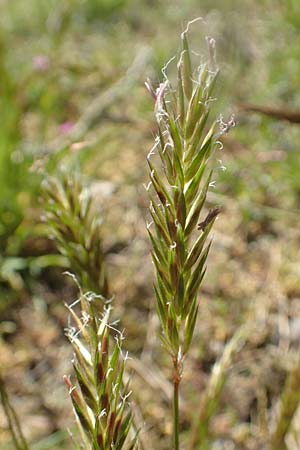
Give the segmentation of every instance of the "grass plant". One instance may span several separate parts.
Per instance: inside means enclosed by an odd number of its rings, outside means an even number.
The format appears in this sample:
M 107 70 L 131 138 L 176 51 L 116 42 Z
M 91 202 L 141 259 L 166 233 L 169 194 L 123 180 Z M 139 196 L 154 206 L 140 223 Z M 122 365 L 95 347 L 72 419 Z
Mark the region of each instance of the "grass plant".
M 0 398 L 6 418 L 7 418 L 8 425 L 12 438 L 14 446 L 16 450 L 30 450 L 27 442 L 22 431 L 22 427 L 21 426 L 20 421 L 14 407 L 12 405 L 8 396 L 5 385 L 4 380 L 0 373 Z
M 277 417 L 270 439 L 270 446 L 271 450 L 283 450 L 287 448 L 285 439 L 292 427 L 292 423 L 300 403 L 300 368 L 298 362 L 288 373 L 285 385 L 281 394 L 278 417 Z
M 206 271 L 207 259 L 211 245 L 211 231 L 220 212 L 220 207 L 208 208 L 207 193 L 214 185 L 214 170 L 218 164 L 219 139 L 234 125 L 234 118 L 225 123 L 221 118 L 211 118 L 214 88 L 218 73 L 214 53 L 214 40 L 208 39 L 209 60 L 207 64 L 194 65 L 195 55 L 190 49 L 187 37 L 190 23 L 181 36 L 181 47 L 176 61 L 177 77 L 174 84 L 167 74 L 169 63 L 163 69 L 163 80 L 157 88 L 147 81 L 146 85 L 154 100 L 157 135 L 154 145 L 147 158 L 150 180 L 149 186 L 151 222 L 147 227 L 152 247 L 152 255 L 155 271 L 155 285 L 156 310 L 161 324 L 161 341 L 171 361 L 173 390 L 173 418 L 172 449 L 177 450 L 184 448 L 180 436 L 181 421 L 180 388 L 184 373 L 184 362 L 189 353 L 196 326 L 199 307 L 199 293 Z M 70 316 L 70 321 L 66 331 L 74 353 L 73 364 L 73 376 L 65 376 L 64 380 L 69 392 L 79 432 L 80 443 L 75 436 L 74 444 L 77 449 L 98 450 L 132 450 L 140 446 L 130 403 L 130 389 L 127 382 L 126 363 L 128 356 L 122 348 L 123 335 L 111 319 L 110 291 L 107 280 L 101 234 L 101 217 L 93 210 L 92 198 L 78 174 L 64 173 L 56 177 L 49 177 L 45 183 L 44 194 L 47 220 L 60 252 L 68 259 L 70 269 L 78 280 L 79 298 L 67 308 Z M 244 328 L 240 328 L 224 348 L 223 353 L 215 365 L 201 396 L 200 408 L 187 433 L 187 449 L 212 448 L 210 425 L 216 414 L 230 366 L 245 339 Z M 298 393 L 300 384 L 298 365 L 288 375 L 281 397 L 279 414 L 265 445 L 274 450 L 284 450 L 287 446 L 287 438 L 300 401 Z M 110 105 L 120 99 L 125 85 L 130 88 L 140 66 L 144 67 L 145 60 L 143 55 L 107 95 L 92 102 L 88 111 L 77 123 L 74 136 L 81 139 Z M 3 379 L 0 377 L 0 398 L 16 450 L 29 450 L 21 428 L 21 423 L 8 397 Z M 267 418 L 271 413 L 265 401 L 263 415 Z M 109 5 L 126 3 L 111 1 Z
M 132 450 L 137 447 L 137 434 L 133 429 L 133 418 L 129 403 L 130 393 L 128 383 L 125 384 L 123 378 L 127 356 L 122 350 L 123 335 L 114 326 L 109 323 L 110 317 L 110 307 L 106 306 L 102 315 L 98 312 L 102 309 L 96 304 L 105 301 L 104 297 L 89 293 L 80 292 L 80 297 L 78 301 L 80 305 L 80 311 L 77 315 L 74 309 L 77 303 L 67 307 L 76 327 L 68 326 L 67 333 L 74 351 L 73 367 L 76 380 L 75 385 L 68 376 L 64 378 L 71 398 L 75 415 L 84 449 L 99 450 L 120 450 L 124 448 Z
M 200 406 L 199 411 L 195 418 L 190 434 L 189 450 L 193 450 L 198 448 L 205 449 L 209 449 L 211 445 L 209 427 L 211 420 L 214 416 L 216 414 L 225 383 L 227 379 L 229 370 L 237 353 L 240 351 L 245 344 L 249 330 L 245 327 L 241 327 L 236 332 L 231 339 L 226 345 L 220 359 L 215 363 L 205 391 L 201 394 Z
M 74 174 L 62 173 L 57 177 L 49 177 L 44 184 L 44 190 L 43 192 L 47 207 L 46 212 L 46 220 L 50 230 L 57 244 L 59 251 L 68 259 L 72 272 L 76 274 L 83 289 L 87 291 L 92 291 L 107 298 L 109 297 L 108 283 L 104 263 L 104 257 L 101 238 L 101 217 L 94 213 L 92 206 L 92 198 L 88 189 L 84 187 L 79 174 L 75 172 Z
M 109 295 L 107 279 L 105 271 L 100 229 L 101 221 L 92 208 L 92 198 L 81 182 L 79 174 L 70 175 L 65 173 L 58 178 L 49 177 L 44 187 L 44 195 L 47 200 L 47 222 L 60 250 L 68 259 L 71 267 L 82 284 L 84 291 L 80 288 L 80 298 L 67 308 L 75 325 L 67 327 L 67 334 L 74 351 L 73 365 L 76 381 L 74 385 L 69 377 L 64 377 L 72 402 L 77 424 L 79 428 L 83 448 L 94 450 L 120 450 L 124 448 L 131 450 L 137 447 L 137 434 L 133 429 L 133 418 L 128 402 L 130 394 L 128 384 L 123 381 L 124 372 L 127 355 L 122 350 L 123 334 L 109 323 L 111 308 L 107 300 Z M 80 304 L 79 313 L 75 312 L 77 304 Z
M 220 211 L 217 207 L 207 212 L 206 203 L 207 192 L 213 184 L 212 177 L 215 164 L 214 152 L 218 149 L 220 136 L 234 125 L 233 118 L 229 124 L 222 123 L 220 129 L 217 128 L 218 121 L 209 118 L 212 95 L 218 72 L 214 56 L 214 40 L 208 39 L 210 62 L 194 68 L 187 38 L 188 27 L 181 35 L 182 47 L 177 59 L 177 84 L 174 88 L 166 73 L 166 67 L 163 71 L 164 80 L 156 90 L 148 81 L 147 86 L 155 101 L 155 115 L 158 131 L 155 143 L 147 158 L 150 172 L 150 182 L 148 186 L 150 199 L 150 212 L 153 222 L 147 227 L 152 245 L 152 257 L 156 273 L 155 289 L 156 299 L 156 307 L 162 328 L 161 341 L 172 359 L 173 369 L 173 443 L 175 450 L 179 450 L 179 389 L 182 377 L 183 364 L 191 343 L 197 319 L 198 309 L 198 293 L 206 271 L 206 262 L 211 244 L 209 234 Z M 153 161 L 156 155 L 159 160 L 159 165 Z

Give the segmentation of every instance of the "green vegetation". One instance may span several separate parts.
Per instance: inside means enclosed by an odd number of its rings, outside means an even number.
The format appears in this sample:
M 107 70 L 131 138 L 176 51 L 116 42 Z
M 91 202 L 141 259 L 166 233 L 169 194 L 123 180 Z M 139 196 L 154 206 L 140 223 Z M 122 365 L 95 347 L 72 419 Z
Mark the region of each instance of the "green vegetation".
M 33 450 L 74 448 L 78 439 L 70 411 L 70 402 L 62 386 L 62 376 L 70 371 L 70 351 L 62 332 L 67 323 L 64 303 L 71 304 L 76 295 L 73 281 L 61 272 L 73 272 L 79 281 L 81 301 L 69 310 L 75 324 L 68 324 L 67 331 L 75 353 L 74 376 L 66 379 L 86 448 L 134 448 L 138 443 L 144 450 L 169 448 L 172 440 L 174 449 L 215 449 L 220 448 L 290 450 L 299 449 L 300 431 L 295 419 L 299 409 L 299 361 L 298 352 L 300 332 L 299 285 L 299 153 L 300 123 L 283 118 L 300 111 L 298 82 L 300 9 L 296 0 L 197 1 L 115 0 L 3 0 L 0 6 L 0 319 L 0 392 L 5 414 L 0 413 L 0 449 L 27 449 L 27 440 Z M 219 73 L 216 84 L 213 48 L 207 53 L 205 37 L 215 38 Z M 192 24 L 187 45 L 184 23 L 199 16 L 203 17 Z M 150 174 L 150 205 L 142 187 Z M 108 415 L 100 415 L 107 397 L 113 407 Z M 99 383 L 97 367 L 105 365 L 105 383 Z M 104 302 L 103 296 L 114 304 L 109 321 Z M 110 339 L 110 361 L 103 352 L 104 339 Z M 150 97 L 143 86 L 145 79 L 155 102 L 155 118 Z M 177 51 L 178 35 L 183 32 L 183 50 Z M 159 138 L 149 158 L 157 125 Z M 123 354 L 130 353 L 123 375 Z M 148 246 L 152 246 L 153 267 L 150 262 Z M 226 133 L 233 123 L 233 113 L 238 126 Z M 128 378 L 132 392 L 127 403 Z M 126 337 L 122 352 L 123 327 Z M 204 65 L 210 53 L 210 67 Z M 155 269 L 155 289 L 151 289 Z M 69 428 L 72 439 L 63 431 Z M 201 71 L 191 70 L 200 64 Z

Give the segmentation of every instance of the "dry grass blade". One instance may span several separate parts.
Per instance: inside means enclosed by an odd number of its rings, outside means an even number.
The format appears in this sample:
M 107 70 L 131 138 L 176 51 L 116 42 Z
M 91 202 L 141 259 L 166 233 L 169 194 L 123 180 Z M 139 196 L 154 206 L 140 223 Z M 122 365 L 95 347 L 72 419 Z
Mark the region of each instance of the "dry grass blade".
M 292 123 L 299 124 L 300 122 L 300 112 L 296 110 L 291 110 L 285 107 L 278 107 L 262 105 L 244 104 L 240 104 L 239 106 L 242 110 L 247 111 L 260 113 L 278 120 L 284 120 Z
M 68 136 L 65 136 L 57 138 L 43 149 L 42 154 L 52 154 L 60 151 L 68 147 L 72 144 L 82 140 L 93 127 L 98 124 L 112 105 L 116 105 L 120 100 L 128 94 L 143 74 L 151 58 L 151 51 L 149 47 L 141 46 L 138 50 L 131 64 L 124 75 L 109 88 L 95 97 L 91 102 L 87 108 L 78 119 L 74 125 Z

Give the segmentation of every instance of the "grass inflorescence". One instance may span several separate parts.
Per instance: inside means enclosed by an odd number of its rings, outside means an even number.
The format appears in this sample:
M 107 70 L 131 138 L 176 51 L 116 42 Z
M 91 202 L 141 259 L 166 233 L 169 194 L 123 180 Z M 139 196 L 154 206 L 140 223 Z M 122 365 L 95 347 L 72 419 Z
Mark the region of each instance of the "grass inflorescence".
M 51 234 L 54 238 L 61 253 L 67 257 L 71 269 L 77 276 L 83 289 L 94 292 L 108 298 L 109 294 L 108 282 L 104 265 L 104 255 L 102 246 L 101 231 L 101 227 L 102 219 L 99 214 L 95 214 L 92 207 L 92 197 L 90 191 L 84 185 L 78 172 L 71 173 L 62 172 L 58 177 L 49 177 L 45 180 L 43 193 L 46 204 L 46 219 Z
M 183 367 L 183 362 L 191 343 L 196 323 L 198 310 L 198 292 L 206 271 L 206 262 L 211 244 L 209 234 L 220 211 L 217 207 L 205 213 L 207 193 L 211 185 L 214 165 L 213 155 L 218 146 L 219 135 L 226 130 L 217 131 L 217 120 L 211 121 L 209 117 L 213 90 L 218 73 L 214 59 L 214 40 L 208 39 L 211 61 L 193 69 L 192 57 L 187 38 L 187 29 L 181 34 L 182 48 L 177 59 L 177 85 L 174 87 L 163 69 L 164 80 L 156 90 L 148 81 L 147 86 L 155 101 L 155 115 L 158 131 L 155 143 L 147 158 L 150 174 L 149 194 L 150 198 L 150 212 L 153 224 L 147 226 L 152 246 L 152 257 L 156 273 L 155 290 L 157 312 L 159 316 L 162 329 L 161 339 L 173 362 L 174 406 L 174 447 L 179 448 L 179 430 L 178 393 Z M 157 154 L 160 164 L 152 162 Z M 233 124 L 227 124 L 228 129 Z
M 128 385 L 124 381 L 124 373 L 127 356 L 122 350 L 123 335 L 110 324 L 110 306 L 105 306 L 103 314 L 99 314 L 100 307 L 96 303 L 104 301 L 103 297 L 90 293 L 84 294 L 81 291 L 79 301 L 81 311 L 77 314 L 73 305 L 67 306 L 75 325 L 68 327 L 67 334 L 74 351 L 73 369 L 77 382 L 73 384 L 69 376 L 64 378 L 72 401 L 74 412 L 82 440 L 85 449 L 98 450 L 120 450 L 124 448 L 132 450 L 137 446 L 137 434 L 133 429 L 133 418 L 129 403 L 130 392 Z

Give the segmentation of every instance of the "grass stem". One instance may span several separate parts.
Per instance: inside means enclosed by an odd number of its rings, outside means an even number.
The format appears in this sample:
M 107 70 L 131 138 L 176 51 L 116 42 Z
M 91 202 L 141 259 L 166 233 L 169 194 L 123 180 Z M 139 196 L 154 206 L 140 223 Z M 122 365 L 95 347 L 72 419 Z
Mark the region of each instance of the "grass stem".
M 179 435 L 180 431 L 179 420 L 180 422 L 179 413 L 179 390 L 180 384 L 182 377 L 182 362 L 181 355 L 179 354 L 173 358 L 173 434 L 174 450 L 179 450 Z
M 179 383 L 174 382 L 174 389 L 173 410 L 173 414 L 174 428 L 173 432 L 174 442 L 174 448 L 175 450 L 179 450 Z
M 3 407 L 4 413 L 7 419 L 9 428 L 14 445 L 17 450 L 29 450 L 29 447 L 25 438 L 22 431 L 19 419 L 14 409 L 9 400 L 6 390 L 4 382 L 0 374 L 0 399 Z

